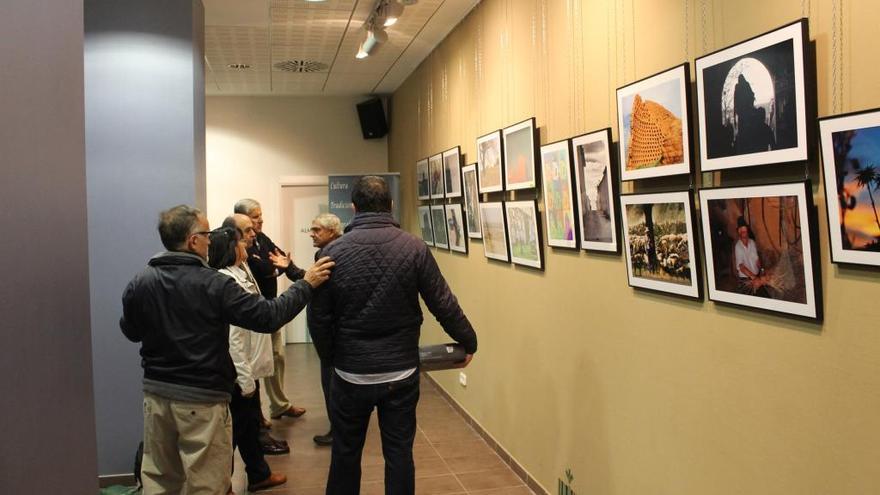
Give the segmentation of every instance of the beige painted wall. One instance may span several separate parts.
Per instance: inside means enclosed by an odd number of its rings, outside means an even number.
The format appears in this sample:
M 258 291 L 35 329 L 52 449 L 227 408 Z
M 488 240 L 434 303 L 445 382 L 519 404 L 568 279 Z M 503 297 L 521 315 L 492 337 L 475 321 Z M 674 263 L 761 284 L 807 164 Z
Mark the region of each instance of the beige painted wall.
M 251 197 L 261 202 L 265 221 L 264 229 L 272 239 L 280 239 L 280 177 L 315 176 L 337 173 L 384 172 L 388 170 L 387 139 L 363 140 L 355 105 L 365 97 L 245 97 L 213 96 L 206 98 L 206 142 L 207 208 L 211 226 L 218 226 L 227 215 L 231 214 L 234 203 L 244 197 Z
M 486 261 L 481 242 L 473 242 L 468 257 L 435 250 L 440 265 L 480 335 L 480 350 L 468 370 L 468 388 L 459 387 L 456 372 L 435 372 L 440 383 L 551 493 L 567 467 L 572 469 L 577 494 L 880 494 L 880 332 L 873 305 L 880 295 L 878 274 L 830 265 L 823 196 L 815 184 L 819 208 L 825 323 L 818 325 L 706 303 L 691 302 L 629 289 L 622 258 L 547 249 L 545 273 Z M 474 162 L 476 136 L 535 115 L 543 144 L 614 124 L 614 88 L 808 15 L 817 50 L 819 115 L 824 115 L 880 106 L 875 35 L 880 14 L 880 4 L 869 0 L 607 1 L 571 0 L 484 0 L 419 67 L 394 95 L 393 127 L 390 142 L 391 170 L 402 172 L 407 230 L 418 233 L 414 172 L 416 160 L 456 145 Z M 422 340 L 432 343 L 448 339 L 430 317 Z

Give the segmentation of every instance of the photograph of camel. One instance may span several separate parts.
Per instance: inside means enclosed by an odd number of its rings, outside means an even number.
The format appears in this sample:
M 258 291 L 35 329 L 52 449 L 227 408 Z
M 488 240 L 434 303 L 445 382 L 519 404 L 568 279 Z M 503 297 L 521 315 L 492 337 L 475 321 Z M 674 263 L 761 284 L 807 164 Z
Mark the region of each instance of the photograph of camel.
M 696 59 L 698 117 L 700 136 L 701 170 L 705 171 L 806 160 L 808 156 L 807 137 L 807 102 L 805 82 L 805 44 L 809 39 L 807 21 L 802 19 L 770 32 L 702 57 Z
M 689 109 L 690 105 L 690 79 L 689 64 L 685 63 L 617 89 L 617 102 L 618 128 L 620 137 L 618 149 L 622 181 L 690 173 L 692 169 Z
M 580 248 L 586 250 L 620 253 L 617 231 L 618 217 L 615 198 L 618 184 L 615 168 L 612 163 L 611 142 L 611 127 L 572 138 L 574 159 L 576 190 L 580 235 Z
M 822 316 L 816 293 L 818 286 L 818 250 L 814 241 L 815 227 L 809 218 L 812 207 L 810 186 L 805 182 L 772 185 L 706 189 L 699 191 L 710 300 L 735 304 L 816 319 Z
M 621 195 L 622 228 L 625 240 L 625 251 L 629 285 L 633 287 L 652 290 L 702 300 L 701 281 L 695 245 L 692 197 L 690 191 L 666 193 Z
M 832 262 L 876 266 L 880 266 L 880 109 L 823 118 L 819 121 L 825 187 Z

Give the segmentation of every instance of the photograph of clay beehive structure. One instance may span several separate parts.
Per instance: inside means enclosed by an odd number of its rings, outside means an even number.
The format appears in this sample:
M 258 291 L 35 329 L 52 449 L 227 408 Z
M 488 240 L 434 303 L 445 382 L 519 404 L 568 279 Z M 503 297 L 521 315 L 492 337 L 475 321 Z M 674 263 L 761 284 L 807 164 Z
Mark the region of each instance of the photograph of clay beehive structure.
M 618 146 L 622 181 L 691 173 L 691 158 L 688 111 L 689 92 L 688 88 L 689 78 L 688 63 L 676 67 L 617 89 L 619 139 Z
M 627 154 L 626 169 L 630 170 L 682 163 L 684 159 L 682 141 L 682 127 L 681 120 L 660 104 L 649 100 L 642 100 L 639 94 L 634 99 L 631 114 L 631 124 L 630 141 Z

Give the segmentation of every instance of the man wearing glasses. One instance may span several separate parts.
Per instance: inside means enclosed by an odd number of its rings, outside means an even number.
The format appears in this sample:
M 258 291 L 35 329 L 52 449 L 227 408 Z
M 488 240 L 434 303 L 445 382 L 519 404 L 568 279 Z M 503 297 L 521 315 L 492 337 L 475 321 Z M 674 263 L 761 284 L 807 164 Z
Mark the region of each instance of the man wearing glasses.
M 277 298 L 269 300 L 245 291 L 233 279 L 210 268 L 206 263 L 211 234 L 206 217 L 197 208 L 181 205 L 161 212 L 158 227 L 160 238 L 167 251 L 154 256 L 143 271 L 134 277 L 123 293 L 123 315 L 120 321 L 121 330 L 129 340 L 141 343 L 144 398 L 144 455 L 141 474 L 145 493 L 223 494 L 230 488 L 231 422 L 228 406 L 237 376 L 229 352 L 228 332 L 230 324 L 262 333 L 270 333 L 291 319 L 304 308 L 311 298 L 313 289 L 328 279 L 333 263 L 324 257 L 307 270 L 304 277 Z

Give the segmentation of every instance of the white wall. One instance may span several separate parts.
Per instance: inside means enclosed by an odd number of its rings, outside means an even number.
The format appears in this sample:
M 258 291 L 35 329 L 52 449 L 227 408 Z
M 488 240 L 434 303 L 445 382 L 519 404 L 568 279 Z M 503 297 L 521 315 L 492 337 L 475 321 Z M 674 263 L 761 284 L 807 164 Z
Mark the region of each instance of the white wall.
M 275 240 L 280 239 L 280 190 L 279 181 L 280 177 L 325 175 L 335 173 L 384 172 L 388 170 L 387 139 L 363 140 L 355 105 L 366 97 L 239 97 L 213 96 L 206 99 L 207 181 L 207 212 L 211 226 L 216 227 L 231 213 L 235 201 L 245 197 L 251 197 L 261 202 L 265 221 L 264 231 Z

